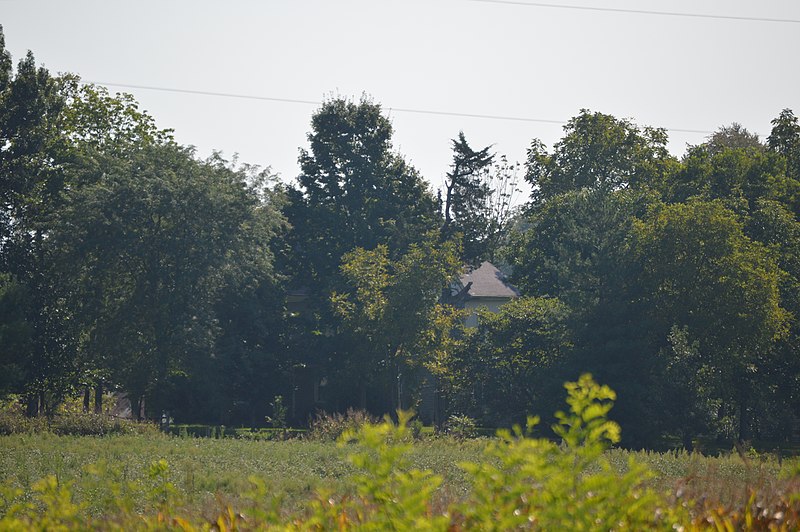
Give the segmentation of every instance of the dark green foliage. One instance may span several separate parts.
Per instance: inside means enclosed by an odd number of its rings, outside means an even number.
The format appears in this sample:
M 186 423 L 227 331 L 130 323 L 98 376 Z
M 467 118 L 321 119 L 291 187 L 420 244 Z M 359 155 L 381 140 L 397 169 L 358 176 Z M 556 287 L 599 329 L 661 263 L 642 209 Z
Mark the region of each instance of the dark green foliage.
M 309 375 L 320 370 L 327 378 L 324 393 L 325 408 L 341 411 L 349 406 L 365 406 L 368 402 L 379 412 L 390 411 L 396 385 L 376 384 L 375 374 L 397 374 L 397 363 L 395 355 L 404 343 L 414 342 L 415 326 L 408 330 L 408 336 L 398 343 L 395 329 L 390 345 L 379 347 L 377 342 L 357 338 L 343 329 L 340 334 L 333 334 L 341 324 L 330 302 L 331 292 L 347 293 L 355 281 L 339 270 L 344 257 L 358 249 L 371 253 L 381 251 L 389 262 L 410 254 L 414 244 L 429 240 L 429 233 L 440 225 L 434 199 L 420 175 L 391 149 L 392 126 L 377 104 L 363 97 L 358 103 L 342 99 L 329 100 L 313 115 L 309 137 L 310 150 L 301 150 L 299 160 L 302 172 L 298 179 L 299 188 L 289 190 L 285 213 L 292 228 L 280 258 L 291 275 L 289 286 L 306 290 L 308 294 L 303 311 L 293 318 L 288 340 L 292 352 L 300 356 L 293 363 Z M 423 307 L 429 307 L 428 281 L 415 294 L 425 294 L 421 300 Z M 409 320 L 424 320 L 427 310 L 418 314 L 413 310 L 408 313 Z M 368 400 L 366 386 L 372 388 Z M 433 297 L 442 289 L 438 286 Z
M 766 148 L 760 141 L 758 135 L 750 132 L 740 124 L 735 122 L 728 126 L 724 126 L 720 128 L 708 137 L 704 145 L 709 152 L 716 153 L 728 149 L 742 149 L 749 150 L 762 151 Z
M 627 190 L 613 191 L 601 188 L 575 191 L 554 197 L 533 211 L 528 218 L 525 231 L 512 236 L 508 259 L 514 267 L 512 280 L 527 294 L 558 298 L 568 308 L 570 340 L 574 347 L 552 372 L 551 386 L 566 378 L 572 378 L 584 371 L 592 371 L 619 390 L 619 400 L 613 417 L 625 426 L 627 444 L 656 437 L 660 433 L 651 424 L 659 419 L 657 411 L 660 398 L 654 385 L 658 377 L 654 369 L 653 333 L 641 306 L 640 265 L 630 251 L 630 238 L 634 220 L 645 213 L 654 199 L 651 193 Z
M 681 202 L 685 201 L 692 197 L 701 197 L 705 199 L 722 199 L 729 203 L 735 211 L 750 207 L 759 199 L 767 199 L 779 201 L 791 207 L 796 211 L 798 198 L 800 200 L 800 182 L 785 175 L 785 160 L 777 154 L 758 147 L 734 148 L 700 145 L 689 150 L 680 168 L 668 182 L 667 200 Z
M 435 202 L 418 172 L 393 151 L 391 142 L 392 128 L 388 119 L 381 113 L 381 106 L 365 98 L 358 103 L 342 99 L 328 100 L 313 116 L 308 139 L 311 151 L 301 150 L 299 161 L 302 173 L 298 178 L 299 190 L 292 191 L 286 213 L 293 228 L 294 265 L 305 282 L 315 281 L 325 284 L 336 274 L 342 255 L 356 248 L 372 249 L 381 243 L 387 246 L 393 258 L 430 230 L 438 226 Z
M 792 385 L 777 374 L 784 370 L 796 382 L 793 326 L 797 298 L 796 263 L 798 182 L 786 170 L 786 152 L 796 136 L 789 113 L 782 113 L 768 149 L 740 125 L 722 128 L 704 144 L 692 148 L 681 163 L 660 155 L 663 138 L 611 117 L 584 112 L 567 126 L 567 134 L 549 156 L 534 145 L 528 161 L 528 178 L 536 187 L 528 216 L 508 247 L 508 257 L 514 268 L 513 280 L 528 294 L 557 297 L 570 309 L 573 349 L 562 368 L 568 378 L 588 369 L 619 391 L 619 402 L 614 417 L 624 425 L 627 444 L 653 445 L 662 433 L 682 435 L 689 446 L 692 434 L 707 431 L 741 437 L 780 433 L 775 412 L 785 419 Z M 673 205 L 661 205 L 659 195 Z
M 636 228 L 637 254 L 644 265 L 642 279 L 650 294 L 647 303 L 657 328 L 664 330 L 674 325 L 687 328 L 691 338 L 699 343 L 699 366 L 685 368 L 685 377 L 692 380 L 699 371 L 706 375 L 702 386 L 710 388 L 712 396 L 727 402 L 739 410 L 738 437 L 751 438 L 749 409 L 755 387 L 754 378 L 769 358 L 768 354 L 774 342 L 785 335 L 788 315 L 780 305 L 779 288 L 779 270 L 762 245 L 747 238 L 734 213 L 724 208 L 720 202 L 691 201 L 658 209 Z
M 556 387 L 588 370 L 617 390 L 620 399 L 612 416 L 625 427 L 625 445 L 651 445 L 681 437 L 688 448 L 698 436 L 788 439 L 796 437 L 800 395 L 800 126 L 791 109 L 781 111 L 765 144 L 737 123 L 722 128 L 678 160 L 668 154 L 666 131 L 583 110 L 569 122 L 550 153 L 535 139 L 528 153 L 526 177 L 534 193 L 511 238 L 506 238 L 516 166 L 496 160 L 488 147 L 474 151 L 462 133 L 452 142 L 453 162 L 439 206 L 419 174 L 392 148 L 392 125 L 373 100 L 329 99 L 312 115 L 308 149 L 300 152 L 301 173 L 295 188 L 278 186 L 267 172 L 214 157 L 201 162 L 191 149 L 180 146 L 128 95 L 113 95 L 72 75 L 52 76 L 28 54 L 14 67 L 0 31 L 0 395 L 22 394 L 28 416 L 56 414 L 58 404 L 78 390 L 124 389 L 138 414 L 144 398 L 148 416 L 227 425 L 302 424 L 317 407 L 339 412 L 356 405 L 382 413 L 418 402 L 422 390 L 450 412 L 465 413 L 492 425 L 521 422 L 528 410 L 546 409 Z M 463 265 L 498 258 L 512 267 L 512 281 L 527 295 L 495 314 L 482 312 L 478 329 L 465 333 L 460 312 L 439 300 Z M 92 432 L 96 420 L 83 418 L 71 425 Z
M 560 194 L 583 189 L 596 189 L 615 190 L 632 187 L 652 186 L 662 181 L 675 161 L 667 152 L 667 136 L 665 130 L 647 127 L 642 129 L 630 122 L 599 113 L 591 113 L 585 109 L 564 126 L 565 137 L 554 145 L 552 154 L 548 154 L 544 145 L 535 139 L 528 150 L 526 180 L 534 187 L 532 199 L 536 203 L 541 203 Z
M 17 345 L 10 361 L 4 361 L 22 370 L 25 390 L 29 395 L 29 413 L 36 414 L 40 409 L 50 411 L 69 388 L 75 372 L 75 344 L 63 300 L 59 299 L 57 282 L 50 271 L 53 264 L 48 238 L 51 221 L 61 203 L 61 194 L 69 178 L 69 164 L 73 157 L 68 140 L 61 133 L 62 114 L 67 102 L 61 91 L 62 83 L 43 68 L 38 68 L 30 51 L 14 71 L 0 35 L 0 134 L 0 221 L 0 272 L 10 275 L 18 290 L 25 291 L 24 301 L 15 320 L 23 320 L 29 330 L 28 341 Z
M 478 264 L 487 257 L 487 233 L 490 229 L 489 199 L 492 193 L 487 178 L 495 157 L 489 151 L 489 146 L 475 152 L 469 145 L 463 132 L 459 132 L 458 140 L 452 139 L 453 159 L 450 171 L 446 174 L 445 187 L 445 194 L 442 207 L 444 216 L 443 237 L 450 238 L 460 234 L 462 242 L 462 258 L 469 264 Z
M 514 201 L 518 189 L 517 172 L 519 164 L 510 164 L 503 155 L 498 161 L 489 151 L 489 146 L 475 152 L 468 144 L 464 135 L 461 131 L 457 140 L 452 140 L 453 160 L 445 181 L 445 198 L 439 197 L 444 216 L 444 223 L 441 230 L 443 238 L 460 240 L 462 262 L 478 267 L 485 260 L 493 261 L 507 236 L 509 223 L 515 210 Z
M 168 144 L 144 148 L 126 160 L 111 159 L 99 180 L 72 192 L 52 240 L 58 244 L 64 277 L 72 289 L 70 295 L 86 333 L 82 347 L 96 362 L 102 359 L 113 380 L 122 384 L 134 399 L 147 394 L 156 412 L 174 406 L 168 396 L 171 380 L 205 364 L 219 335 L 218 302 L 230 284 L 247 284 L 253 289 L 273 282 L 268 242 L 275 233 L 277 219 L 271 206 L 263 203 L 244 178 L 248 176 L 230 169 L 221 159 L 198 163 L 187 150 Z
M 452 323 L 447 320 L 439 302 L 443 288 L 460 270 L 456 245 L 452 242 L 440 243 L 433 231 L 418 245 L 413 243 L 406 253 L 394 261 L 389 258 L 387 246 L 379 246 L 373 250 L 356 249 L 344 256 L 341 268 L 343 282 L 340 289 L 331 295 L 331 305 L 337 319 L 337 335 L 346 351 L 340 353 L 339 386 L 354 389 L 353 382 L 357 382 L 361 393 L 359 407 L 367 408 L 366 394 L 369 387 L 385 390 L 378 413 L 395 410 L 408 401 L 408 393 L 403 393 L 403 387 L 415 382 L 413 375 L 440 355 L 441 342 L 435 340 L 446 337 Z
M 30 314 L 26 311 L 30 303 L 29 295 L 25 287 L 14 281 L 9 274 L 0 274 L 0 398 L 9 393 L 22 391 L 26 376 L 26 365 L 22 354 L 30 352 L 33 341 L 32 334 L 32 324 L 25 318 Z
M 777 118 L 772 121 L 773 128 L 770 135 L 767 140 L 767 147 L 785 157 L 787 166 L 787 173 L 792 179 L 800 180 L 800 125 L 797 118 L 794 114 L 791 109 L 784 109 Z
M 524 422 L 528 413 L 552 405 L 552 399 L 560 373 L 559 369 L 571 347 L 567 328 L 568 309 L 556 299 L 540 298 L 520 298 L 503 305 L 497 314 L 484 309 L 479 311 L 477 328 L 468 331 L 461 347 L 454 354 L 450 363 L 454 381 L 453 409 L 474 416 L 482 425 L 505 426 Z
M 13 73 L 7 52 L 0 46 L 0 145 L 1 212 L 0 253 L 3 304 L 17 304 L 16 315 L 4 311 L 0 324 L 5 338 L 0 362 L 7 371 L 0 389 L 28 394 L 29 414 L 52 413 L 57 402 L 74 386 L 107 382 L 124 386 L 136 404 L 145 393 L 152 412 L 181 403 L 182 415 L 197 415 L 197 409 L 215 405 L 218 418 L 229 416 L 236 399 L 215 393 L 202 393 L 197 386 L 226 374 L 239 385 L 238 375 L 254 378 L 241 361 L 257 359 L 260 374 L 275 372 L 279 364 L 259 362 L 276 354 L 283 308 L 272 263 L 272 240 L 282 226 L 278 196 L 272 193 L 267 175 L 246 167 L 234 168 L 219 157 L 197 162 L 191 150 L 173 144 L 169 131 L 159 130 L 129 95 L 110 96 L 105 89 L 82 85 L 76 76 L 52 77 L 28 55 Z M 253 403 L 276 393 L 250 383 L 241 386 L 260 394 Z M 258 327 L 244 325 L 258 320 Z
M 576 191 L 557 196 L 532 212 L 527 220 L 525 230 L 512 236 L 508 259 L 514 268 L 512 281 L 527 293 L 558 297 L 578 312 L 586 312 L 602 301 L 615 296 L 620 284 L 627 276 L 627 240 L 635 216 L 643 214 L 653 199 L 649 195 L 627 191 L 615 192 L 600 189 Z

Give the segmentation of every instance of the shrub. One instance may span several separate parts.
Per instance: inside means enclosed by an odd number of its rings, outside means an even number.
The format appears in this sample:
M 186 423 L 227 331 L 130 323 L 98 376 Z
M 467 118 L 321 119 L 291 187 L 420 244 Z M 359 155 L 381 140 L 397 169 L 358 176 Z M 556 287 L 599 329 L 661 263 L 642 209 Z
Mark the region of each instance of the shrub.
M 444 430 L 447 435 L 457 439 L 475 438 L 478 435 L 476 423 L 474 419 L 466 415 L 452 414 L 448 418 L 444 425 Z
M 355 431 L 367 425 L 373 425 L 379 422 L 378 418 L 372 416 L 364 410 L 348 409 L 344 414 L 338 413 L 331 414 L 326 412 L 320 412 L 311 420 L 306 437 L 313 440 L 322 441 L 335 441 L 341 437 L 344 433 Z
M 447 514 L 437 515 L 433 512 L 431 501 L 434 493 L 441 484 L 443 478 L 427 470 L 421 471 L 410 467 L 409 454 L 413 437 L 408 426 L 413 413 L 398 411 L 398 424 L 394 425 L 388 416 L 380 424 L 364 423 L 358 428 L 344 432 L 339 439 L 339 446 L 355 442 L 359 449 L 349 455 L 349 460 L 359 471 L 353 478 L 356 488 L 356 496 L 335 498 L 323 493 L 312 505 L 312 514 L 300 528 L 308 528 L 328 530 L 364 529 L 371 530 L 447 530 L 449 521 Z
M 651 475 L 648 469 L 631 458 L 626 473 L 616 473 L 604 455 L 605 451 L 620 438 L 620 426 L 606 418 L 615 398 L 614 392 L 606 386 L 599 386 L 587 374 L 574 383 L 567 383 L 569 413 L 559 412 L 555 415 L 559 421 L 552 429 L 563 439 L 560 445 L 546 439 L 527 438 L 521 428 L 499 431 L 497 440 L 488 442 L 486 450 L 488 460 L 477 464 L 468 462 L 462 465 L 474 480 L 474 487 L 468 500 L 459 507 L 466 529 L 504 530 L 521 528 L 543 530 L 637 530 L 671 528 L 673 524 L 664 511 L 662 499 L 644 485 Z M 538 423 L 539 418 L 533 417 L 528 420 L 526 434 Z
M 156 425 L 119 418 L 101 414 L 80 413 L 56 415 L 49 422 L 50 431 L 59 435 L 92 436 L 99 436 L 117 434 L 137 434 L 146 433 L 155 434 L 159 432 Z
M 10 410 L 0 410 L 0 435 L 20 434 L 41 432 L 49 430 L 46 418 L 41 417 L 35 418 L 29 418 L 18 412 Z
M 270 404 L 272 412 L 272 416 L 267 416 L 265 420 L 271 427 L 276 428 L 283 429 L 288 427 L 287 419 L 288 415 L 288 407 L 285 405 L 283 396 L 277 395 Z
M 59 435 L 92 436 L 99 436 L 115 434 L 155 434 L 159 431 L 155 425 L 137 422 L 105 415 L 99 415 L 87 413 L 66 413 L 54 416 L 50 418 L 42 417 L 29 418 L 12 410 L 2 410 L 0 414 L 0 435 L 5 435 L 27 433 L 50 432 Z
M 421 440 L 423 433 L 424 425 L 422 421 L 418 419 L 414 419 L 414 420 L 410 422 L 408 426 L 411 435 L 414 440 Z
M 293 429 L 285 428 L 283 429 L 235 429 L 234 432 L 236 438 L 244 440 L 263 441 L 283 441 L 300 438 L 307 433 L 302 429 Z

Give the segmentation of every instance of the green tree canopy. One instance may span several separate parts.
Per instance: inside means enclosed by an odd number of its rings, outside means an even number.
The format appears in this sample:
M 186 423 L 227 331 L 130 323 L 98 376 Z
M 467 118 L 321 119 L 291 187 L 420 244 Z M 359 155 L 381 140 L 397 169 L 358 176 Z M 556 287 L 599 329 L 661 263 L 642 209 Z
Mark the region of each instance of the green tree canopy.
M 548 153 L 541 141 L 535 139 L 528 150 L 525 179 L 533 186 L 532 198 L 536 204 L 545 201 L 559 194 L 582 189 L 593 189 L 604 188 L 610 190 L 648 185 L 653 186 L 661 182 L 675 161 L 669 154 L 667 148 L 667 135 L 664 129 L 647 127 L 641 128 L 626 120 L 584 109 L 564 126 L 565 136 L 554 145 L 552 153 Z
M 390 260 L 387 246 L 381 245 L 372 250 L 357 249 L 345 255 L 341 267 L 344 283 L 342 290 L 334 293 L 331 300 L 334 311 L 340 320 L 339 333 L 345 340 L 346 359 L 337 362 L 348 365 L 349 379 L 365 386 L 378 384 L 388 390 L 394 390 L 391 404 L 394 408 L 403 407 L 402 398 L 403 372 L 433 365 L 441 355 L 441 348 L 447 339 L 447 330 L 454 324 L 445 318 L 457 316 L 442 309 L 439 299 L 443 289 L 458 272 L 461 267 L 456 248 L 452 242 L 440 243 L 435 232 L 430 232 L 421 244 L 412 244 L 406 253 L 396 260 Z
M 240 173 L 230 170 L 221 160 L 195 161 L 192 151 L 169 143 L 147 146 L 123 159 L 107 158 L 101 165 L 101 175 L 92 183 L 70 192 L 66 207 L 53 234 L 62 283 L 84 328 L 82 348 L 136 399 L 147 394 L 155 407 L 166 407 L 165 390 L 171 377 L 186 371 L 193 358 L 210 356 L 219 327 L 215 313 L 216 298 L 232 277 L 271 273 L 270 241 L 280 220 L 275 210 L 261 203 L 258 195 Z
M 391 257 L 395 258 L 430 230 L 438 226 L 435 200 L 417 171 L 391 149 L 392 125 L 382 113 L 380 105 L 364 98 L 358 103 L 342 99 L 330 99 L 313 115 L 308 139 L 311 150 L 301 149 L 299 160 L 302 172 L 298 179 L 299 190 L 291 191 L 287 215 L 293 228 L 292 253 L 296 259 L 293 267 L 309 281 L 328 282 L 337 272 L 342 255 L 356 248 L 373 249 L 379 245 L 386 245 Z
M 69 143 L 61 132 L 66 101 L 61 79 L 52 77 L 44 67 L 37 67 L 33 54 L 29 52 L 19 63 L 15 72 L 0 29 L 0 157 L 0 272 L 8 274 L 15 292 L 25 293 L 25 304 L 13 320 L 24 320 L 26 328 L 30 331 L 29 341 L 18 345 L 12 355 L 14 367 L 23 368 L 23 387 L 14 391 L 28 393 L 28 413 L 35 415 L 42 408 L 50 408 L 70 386 L 70 379 L 74 376 L 75 342 L 63 302 L 57 298 L 53 279 L 49 272 L 51 265 L 49 234 L 61 201 L 61 194 L 70 178 L 69 165 L 72 155 Z
M 767 141 L 767 146 L 772 150 L 786 157 L 789 176 L 800 181 L 800 125 L 797 118 L 791 109 L 784 109 L 777 118 L 772 121 L 773 127 Z
M 763 245 L 748 238 L 735 214 L 718 201 L 711 202 L 695 200 L 684 204 L 676 204 L 656 208 L 651 215 L 636 224 L 636 253 L 643 265 L 641 277 L 647 289 L 649 307 L 660 330 L 665 334 L 674 326 L 684 328 L 689 337 L 697 342 L 701 355 L 694 371 L 702 370 L 710 377 L 706 385 L 712 388 L 715 396 L 739 408 L 739 437 L 749 437 L 749 413 L 754 377 L 762 369 L 775 341 L 786 335 L 788 314 L 781 306 L 779 291 L 780 271 Z
M 477 328 L 469 330 L 460 348 L 456 350 L 450 364 L 453 382 L 453 408 L 477 418 L 486 423 L 507 426 L 523 422 L 530 413 L 552 405 L 552 399 L 557 396 L 563 362 L 571 347 L 571 337 L 568 331 L 568 308 L 555 298 L 523 297 L 511 301 L 501 306 L 498 313 L 479 308 Z

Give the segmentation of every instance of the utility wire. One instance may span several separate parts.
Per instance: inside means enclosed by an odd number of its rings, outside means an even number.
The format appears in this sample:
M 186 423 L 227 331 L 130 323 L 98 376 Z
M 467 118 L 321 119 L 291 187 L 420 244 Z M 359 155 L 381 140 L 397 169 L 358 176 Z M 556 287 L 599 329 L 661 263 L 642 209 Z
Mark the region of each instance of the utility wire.
M 800 24 L 800 19 L 794 19 L 721 15 L 679 12 L 668 12 L 617 8 L 570 5 L 564 5 L 544 3 L 519 1 L 515 0 L 466 0 L 468 1 L 493 4 L 502 4 L 549 8 L 606 12 L 619 13 L 639 14 L 659 16 L 665 16 L 699 18 L 730 20 L 764 22 Z
M 84 83 L 107 86 L 168 92 L 223 97 L 256 100 L 281 102 L 286 103 L 294 103 L 315 105 L 319 105 L 323 102 L 316 101 L 284 98 L 237 94 L 174 88 L 139 85 L 115 83 L 99 81 L 82 80 Z
M 217 92 L 139 85 L 115 83 L 100 81 L 83 80 L 85 83 L 115 87 L 197 95 L 233 98 L 242 99 L 314 105 L 320 105 L 324 102 L 319 101 L 285 98 Z M 406 108 L 386 107 L 387 111 L 456 117 L 477 118 L 484 119 L 564 125 L 567 121 L 539 118 L 466 113 Z M 663 128 L 669 131 L 674 132 L 705 134 L 712 134 L 713 131 L 693 129 L 673 128 Z

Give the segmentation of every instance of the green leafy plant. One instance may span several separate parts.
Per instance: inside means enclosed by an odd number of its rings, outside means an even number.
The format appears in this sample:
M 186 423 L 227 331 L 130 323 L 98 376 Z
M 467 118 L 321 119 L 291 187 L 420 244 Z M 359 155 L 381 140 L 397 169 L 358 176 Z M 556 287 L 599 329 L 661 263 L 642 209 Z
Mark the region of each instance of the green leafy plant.
M 354 442 L 358 447 L 357 451 L 349 455 L 349 459 L 359 472 L 353 476 L 357 496 L 352 498 L 344 497 L 337 499 L 325 496 L 321 497 L 314 503 L 312 515 L 304 526 L 319 527 L 323 529 L 363 528 L 373 530 L 447 530 L 449 518 L 445 515 L 434 515 L 431 505 L 432 495 L 441 484 L 442 478 L 428 470 L 421 470 L 410 467 L 409 454 L 413 437 L 408 424 L 413 416 L 411 412 L 398 411 L 398 421 L 395 425 L 388 416 L 379 424 L 364 424 L 360 428 L 344 432 L 339 440 L 339 445 L 349 445 Z
M 447 435 L 457 439 L 473 438 L 477 436 L 477 428 L 475 420 L 467 415 L 457 414 L 450 415 L 445 423 L 444 430 Z
M 474 478 L 474 488 L 469 499 L 458 507 L 466 529 L 505 530 L 520 528 L 548 530 L 593 530 L 670 528 L 672 523 L 660 518 L 662 501 L 653 491 L 645 487 L 645 481 L 651 476 L 647 468 L 630 459 L 626 473 L 617 473 L 603 455 L 610 446 L 619 441 L 620 427 L 606 417 L 616 396 L 610 388 L 596 384 L 589 375 L 583 375 L 578 382 L 567 384 L 569 412 L 557 412 L 558 423 L 552 428 L 562 439 L 560 444 L 544 439 L 527 438 L 521 428 L 499 431 L 497 440 L 488 442 L 486 450 L 487 460 L 477 463 L 465 463 L 461 466 Z M 530 417 L 527 423 L 528 434 L 538 423 L 539 417 Z
M 288 408 L 285 404 L 283 396 L 277 395 L 270 404 L 272 411 L 272 416 L 267 416 L 265 419 L 272 427 L 282 429 L 287 428 Z

